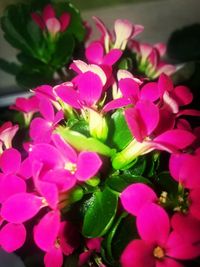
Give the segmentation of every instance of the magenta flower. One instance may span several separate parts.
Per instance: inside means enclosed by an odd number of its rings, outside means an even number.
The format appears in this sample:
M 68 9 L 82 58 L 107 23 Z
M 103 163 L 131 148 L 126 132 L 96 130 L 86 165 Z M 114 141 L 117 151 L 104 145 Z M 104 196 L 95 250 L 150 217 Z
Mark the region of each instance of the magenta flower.
M 114 26 L 114 36 L 111 35 L 111 34 L 100 19 L 96 17 L 93 17 L 97 27 L 100 31 L 102 36 L 101 37 L 101 41 L 105 48 L 107 54 L 112 46 L 115 49 L 119 49 L 124 50 L 129 39 L 136 36 L 137 35 L 143 31 L 143 26 L 139 25 L 133 25 L 130 21 L 126 20 L 123 20 L 119 19 L 115 21 Z
M 22 98 L 24 97 L 18 98 L 17 97 L 15 104 L 10 106 L 10 109 L 13 109 L 19 111 L 23 113 L 26 125 L 30 125 L 29 124 L 34 113 L 37 113 L 35 112 L 39 111 L 39 102 L 37 97 L 35 96 L 33 96 L 29 98 Z
M 95 252 L 99 253 L 101 248 L 101 246 L 102 238 L 90 238 L 92 239 L 87 239 L 86 242 L 86 246 L 88 250 L 87 250 L 83 252 L 79 255 L 79 259 L 78 266 L 81 266 L 87 263 L 94 252 Z M 105 265 L 101 265 L 102 267 Z
M 145 266 L 153 267 L 157 267 L 164 266 L 162 267 L 174 266 L 179 267 L 184 266 L 176 261 L 180 259 L 182 260 L 195 258 L 200 255 L 199 245 L 195 246 L 183 238 L 176 232 L 174 231 L 170 233 L 170 222 L 167 214 L 164 209 L 157 205 L 153 203 L 149 203 L 142 208 L 137 216 L 136 221 L 137 228 L 141 239 L 137 239 L 130 242 L 123 252 L 121 256 L 121 263 L 123 267 L 147 267 Z
M 129 41 L 129 48 L 133 49 L 137 54 L 137 59 L 139 66 L 139 70 L 143 72 L 149 77 L 153 79 L 156 79 L 160 74 L 164 73 L 167 75 L 171 75 L 176 71 L 176 67 L 174 65 L 168 64 L 161 60 L 161 57 L 165 55 L 166 51 L 166 45 L 162 43 L 158 43 L 154 45 L 153 46 L 145 43 L 141 43 L 134 40 L 130 40 L 132 41 Z
M 93 42 L 86 48 L 86 50 L 85 54 L 89 63 L 100 65 L 106 65 L 111 66 L 117 62 L 121 56 L 122 55 L 122 51 L 119 49 L 112 49 L 106 54 L 105 55 L 104 48 L 101 42 L 97 41 Z
M 56 126 L 64 117 L 63 111 L 61 110 L 54 114 L 54 109 L 50 101 L 44 98 L 40 100 L 39 110 L 43 117 L 44 118 L 36 118 L 32 120 L 30 127 L 30 132 L 29 132 L 31 137 L 35 143 L 42 143 L 44 142 L 49 143 L 51 140 L 51 136 Z
M 60 17 L 61 18 L 57 18 L 55 12 L 55 11 L 51 4 L 49 4 L 45 6 L 43 10 L 42 15 L 40 15 L 37 13 L 32 13 L 31 16 L 34 22 L 39 26 L 42 31 L 46 30 L 53 36 L 60 32 L 64 32 L 67 28 L 69 25 L 71 17 L 69 13 L 65 12 L 64 11 Z
M 0 128 L 0 139 L 1 145 L 4 145 L 6 149 L 11 148 L 12 146 L 12 141 L 15 135 L 18 130 L 19 126 L 17 125 L 13 125 L 12 122 L 5 122 Z M 0 152 L 2 152 L 2 148 L 1 146 Z
M 78 233 L 75 228 L 71 223 L 67 221 L 63 222 L 60 222 L 60 211 L 51 211 L 46 214 L 34 228 L 34 240 L 38 247 L 42 250 L 46 252 L 44 259 L 45 267 L 49 267 L 52 266 L 57 267 L 61 267 L 63 263 L 63 254 L 69 256 L 79 244 L 79 237 Z
M 88 65 L 81 61 L 75 61 L 70 67 L 75 70 L 80 74 L 73 79 L 73 83 L 66 83 L 56 86 L 55 90 L 57 94 L 64 102 L 73 107 L 77 109 L 80 109 L 84 107 L 95 107 L 97 103 L 100 99 L 103 92 L 103 87 L 106 83 L 107 79 L 105 74 L 103 70 L 99 66 L 95 65 Z

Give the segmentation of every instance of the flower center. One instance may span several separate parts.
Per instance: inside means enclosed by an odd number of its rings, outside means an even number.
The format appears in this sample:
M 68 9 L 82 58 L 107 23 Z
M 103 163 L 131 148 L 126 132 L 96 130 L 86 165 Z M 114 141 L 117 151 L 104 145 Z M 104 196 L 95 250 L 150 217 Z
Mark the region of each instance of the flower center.
M 64 168 L 69 171 L 72 173 L 70 174 L 75 174 L 75 173 L 77 170 L 77 165 L 75 163 L 69 162 L 67 163 L 66 163 Z
M 55 244 L 55 248 L 59 249 L 60 247 L 60 239 L 58 237 L 55 241 L 54 246 Z
M 165 253 L 163 249 L 159 246 L 158 246 L 154 248 L 153 253 L 154 257 L 158 259 L 163 259 L 165 257 Z

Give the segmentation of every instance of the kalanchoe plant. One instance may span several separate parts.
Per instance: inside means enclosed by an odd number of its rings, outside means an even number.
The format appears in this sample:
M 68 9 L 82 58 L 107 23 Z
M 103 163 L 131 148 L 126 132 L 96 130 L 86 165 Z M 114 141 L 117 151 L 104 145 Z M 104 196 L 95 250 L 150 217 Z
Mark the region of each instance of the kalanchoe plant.
M 15 137 L 19 127 L 8 121 L 0 127 L 0 143 L 1 147 L 0 166 L 0 246 L 7 252 L 16 252 L 23 257 L 23 247 L 27 250 L 27 239 L 37 247 L 29 253 L 24 260 L 34 267 L 27 258 L 40 250 L 45 267 L 77 266 L 150 267 L 179 267 L 200 266 L 200 204 L 199 200 L 200 186 L 200 142 L 199 127 L 193 127 L 188 120 L 189 116 L 200 117 L 200 111 L 192 108 L 193 94 L 188 87 L 181 85 L 176 86 L 168 75 L 156 65 L 151 64 L 154 52 L 164 47 L 155 45 L 145 57 L 143 53 L 139 56 L 136 71 L 130 72 L 128 65 L 122 69 L 122 62 L 127 60 L 125 50 L 133 44 L 134 37 L 143 30 L 142 26 L 133 24 L 126 20 L 116 20 L 113 36 L 100 19 L 95 17 L 95 22 L 101 33 L 101 38 L 88 44 L 85 50 L 85 60 L 74 60 L 69 68 L 74 72 L 73 78 L 56 85 L 41 85 L 32 90 L 33 96 L 28 99 L 19 98 L 11 108 L 23 113 L 26 138 L 16 146 Z M 66 13 L 56 14 L 51 6 L 46 6 L 41 13 L 32 13 L 33 21 L 45 37 L 54 40 L 67 26 L 69 17 Z M 144 70 L 141 76 L 137 73 L 137 69 Z M 156 76 L 157 80 L 151 81 Z
M 85 37 L 85 29 L 83 25 L 83 22 L 77 9 L 72 4 L 67 1 L 50 1 L 31 1 L 30 4 L 18 4 L 8 6 L 1 19 L 1 25 L 5 38 L 12 46 L 18 50 L 17 56 L 18 64 L 6 62 L 3 58 L 0 62 L 0 67 L 16 76 L 17 83 L 22 86 L 26 87 L 31 87 L 46 83 L 54 84 L 59 81 L 64 81 L 68 75 L 65 71 L 72 58 L 76 56 L 77 49 L 80 48 Z

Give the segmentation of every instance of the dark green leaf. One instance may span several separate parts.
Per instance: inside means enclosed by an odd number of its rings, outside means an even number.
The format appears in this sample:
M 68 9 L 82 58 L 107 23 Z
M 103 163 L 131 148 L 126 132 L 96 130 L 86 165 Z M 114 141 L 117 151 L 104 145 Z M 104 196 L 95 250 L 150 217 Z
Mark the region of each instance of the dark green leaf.
M 135 176 L 142 176 L 144 173 L 146 169 L 147 164 L 147 160 L 146 160 L 145 156 L 141 156 L 143 157 L 138 157 L 132 164 L 132 166 L 128 169 L 123 172 L 126 174 L 132 176 L 132 175 Z
M 86 212 L 84 219 L 83 225 L 83 229 L 82 231 L 84 236 L 90 238 L 102 236 L 108 231 L 115 217 L 117 209 L 118 200 L 118 196 L 111 191 L 110 189 L 106 188 L 101 192 L 95 192 L 93 196 L 93 201 L 92 203 Z
M 159 186 L 162 191 L 166 191 L 171 194 L 177 194 L 178 190 L 178 183 L 171 177 L 169 172 L 165 171 L 166 172 L 162 172 L 158 175 L 157 176 L 155 180 L 157 184 L 158 186 L 159 184 Z
M 133 138 L 131 133 L 129 129 L 125 120 L 124 115 L 122 110 L 117 110 L 116 112 L 112 114 L 110 121 L 108 122 L 109 128 L 108 142 L 111 146 L 115 146 L 118 149 L 123 149 L 131 140 Z
M 1 58 L 0 59 L 0 68 L 4 71 L 11 74 L 15 75 L 19 72 L 20 68 L 21 67 L 17 64 L 12 62 L 8 62 L 5 60 Z
M 50 64 L 55 67 L 57 68 L 62 67 L 67 63 L 68 63 L 69 59 L 72 58 L 72 54 L 74 49 L 74 39 L 72 35 L 66 32 L 63 34 L 62 34 L 58 40 L 58 41 L 55 46 L 55 49 L 52 56 Z

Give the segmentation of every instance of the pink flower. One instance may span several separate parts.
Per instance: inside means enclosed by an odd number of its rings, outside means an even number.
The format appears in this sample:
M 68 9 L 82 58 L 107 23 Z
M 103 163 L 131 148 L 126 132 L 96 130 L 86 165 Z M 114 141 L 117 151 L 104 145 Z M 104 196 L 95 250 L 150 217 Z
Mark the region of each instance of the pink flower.
M 106 83 L 107 79 L 106 75 L 102 68 L 98 66 L 93 64 L 89 65 L 81 61 L 74 61 L 71 67 L 74 71 L 78 72 L 78 76 L 76 76 L 72 83 L 68 82 L 55 87 L 55 90 L 57 94 L 64 102 L 73 107 L 77 109 L 81 109 L 84 107 L 92 107 L 94 108 L 101 97 L 103 92 L 103 87 Z
M 122 51 L 119 49 L 111 49 L 106 55 L 104 49 L 104 48 L 101 42 L 97 41 L 93 41 L 86 49 L 85 55 L 89 63 L 100 65 L 106 65 L 111 66 L 117 62 L 121 56 L 122 55 Z
M 35 113 L 39 110 L 39 102 L 37 97 L 35 96 L 33 96 L 29 98 L 17 98 L 15 104 L 9 107 L 11 108 L 9 109 L 13 109 L 19 111 L 23 113 L 26 125 L 28 126 L 33 115 Z
M 136 53 L 137 55 L 137 59 L 139 66 L 139 70 L 144 73 L 149 77 L 153 79 L 157 78 L 160 74 L 164 73 L 168 75 L 172 75 L 176 70 L 176 68 L 174 65 L 168 64 L 161 60 L 161 57 L 165 55 L 166 50 L 166 46 L 162 43 L 158 43 L 154 45 L 153 46 L 145 43 L 140 43 L 134 40 L 130 40 L 132 41 L 129 41 L 129 48 L 133 49 Z
M 121 256 L 121 263 L 123 267 L 147 267 L 145 266 L 153 267 L 157 267 L 164 266 L 162 267 L 174 266 L 179 267 L 184 266 L 176 261 L 180 259 L 182 260 L 195 258 L 200 255 L 200 250 L 198 245 L 193 245 L 189 242 L 180 236 L 176 231 L 170 232 L 170 222 L 167 214 L 164 209 L 157 205 L 153 203 L 149 203 L 142 208 L 137 216 L 136 221 L 137 229 L 141 239 L 137 239 L 130 242 L 123 252 Z
M 32 13 L 31 16 L 33 20 L 43 31 L 47 29 L 48 32 L 53 36 L 60 32 L 64 32 L 67 28 L 69 25 L 71 17 L 69 13 L 65 12 L 64 11 L 60 17 L 61 18 L 56 18 L 55 11 L 52 6 L 53 5 L 49 4 L 45 6 L 43 10 L 42 15 L 40 15 L 37 13 Z
M 45 255 L 44 259 L 45 267 L 61 267 L 63 263 L 63 254 L 67 256 L 73 253 L 74 249 L 79 245 L 79 237 L 78 233 L 75 228 L 71 223 L 66 220 L 65 222 L 60 222 L 60 211 L 51 211 L 46 214 L 34 228 L 34 240 L 38 247 L 44 251 L 45 251 Z
M 12 147 L 12 141 L 15 135 L 18 130 L 18 125 L 12 125 L 12 122 L 5 122 L 0 128 L 0 139 L 1 145 L 4 145 L 7 149 Z M 2 146 L 0 150 L 2 153 Z
M 111 34 L 100 19 L 96 17 L 93 17 L 97 27 L 100 31 L 102 36 L 101 37 L 101 41 L 105 48 L 107 54 L 110 49 L 111 46 L 115 49 L 119 49 L 124 50 L 128 41 L 131 37 L 134 37 L 143 31 L 143 26 L 139 25 L 133 25 L 130 21 L 126 20 L 123 20 L 119 19 L 115 21 L 114 26 L 114 36 L 111 35 Z
M 39 108 L 41 115 L 42 113 L 43 118 L 36 118 L 32 120 L 30 127 L 30 132 L 29 132 L 31 137 L 34 141 L 36 143 L 42 143 L 44 142 L 49 143 L 51 140 L 51 136 L 56 126 L 64 117 L 63 111 L 61 110 L 54 114 L 54 109 L 51 103 L 48 99 L 45 98 L 40 100 Z

